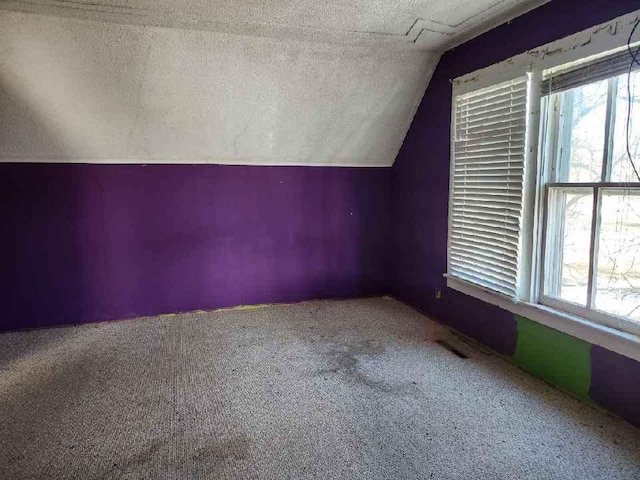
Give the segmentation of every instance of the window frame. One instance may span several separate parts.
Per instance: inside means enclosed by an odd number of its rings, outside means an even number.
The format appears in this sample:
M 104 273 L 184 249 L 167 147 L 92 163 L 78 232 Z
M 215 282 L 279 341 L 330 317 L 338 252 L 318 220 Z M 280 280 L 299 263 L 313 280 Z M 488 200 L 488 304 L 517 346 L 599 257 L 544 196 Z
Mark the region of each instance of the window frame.
M 541 236 L 540 251 L 531 253 L 539 258 L 540 267 L 536 277 L 531 280 L 537 284 L 537 303 L 584 318 L 603 325 L 640 336 L 640 323 L 625 317 L 597 310 L 595 304 L 602 203 L 602 190 L 611 190 L 623 192 L 632 195 L 640 195 L 640 182 L 611 182 L 611 177 L 614 149 L 613 139 L 615 123 L 618 74 L 606 79 L 607 83 L 607 90 L 603 144 L 603 156 L 599 182 L 582 182 L 558 181 L 558 177 L 563 177 L 560 170 L 564 167 L 561 149 L 567 147 L 561 139 L 565 137 L 561 118 L 566 105 L 557 105 L 567 92 L 550 93 L 541 99 L 541 108 L 544 118 L 541 122 L 540 149 L 539 161 L 543 167 L 537 179 L 539 192 L 543 199 L 537 228 L 542 228 Z M 550 219 L 550 189 L 563 190 L 567 192 L 582 190 L 591 191 L 592 201 L 589 247 L 589 264 L 586 303 L 584 307 L 569 301 L 547 295 L 544 286 L 546 279 L 546 245 Z
M 592 310 L 590 314 L 550 301 L 540 302 L 542 290 L 545 231 L 546 226 L 548 181 L 541 181 L 548 172 L 545 163 L 548 153 L 547 128 L 548 112 L 544 104 L 550 96 L 542 96 L 542 74 L 547 71 L 590 62 L 624 50 L 629 34 L 640 14 L 638 10 L 605 23 L 521 54 L 489 67 L 469 73 L 453 80 L 453 101 L 456 96 L 512 79 L 524 73 L 529 74 L 532 100 L 526 120 L 532 124 L 528 127 L 527 166 L 523 188 L 523 218 L 521 264 L 519 298 L 515 299 L 445 273 L 448 287 L 553 328 L 640 361 L 640 324 L 631 321 L 621 329 L 620 318 Z M 454 104 L 452 100 L 452 134 L 455 127 Z M 451 147 L 451 167 L 453 163 L 454 144 L 452 140 Z M 598 190 L 605 189 L 608 185 L 598 184 Z

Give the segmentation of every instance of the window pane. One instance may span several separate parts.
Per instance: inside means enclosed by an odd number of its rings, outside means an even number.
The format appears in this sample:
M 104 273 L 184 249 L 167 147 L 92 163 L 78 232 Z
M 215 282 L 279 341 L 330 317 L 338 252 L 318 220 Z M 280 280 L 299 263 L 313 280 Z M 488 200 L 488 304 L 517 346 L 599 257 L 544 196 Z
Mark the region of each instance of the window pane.
M 544 291 L 545 295 L 555 298 L 586 306 L 589 274 L 591 223 L 593 204 L 593 193 L 591 189 L 574 189 L 550 188 L 549 193 L 549 213 L 547 221 L 545 258 L 545 274 Z
M 564 93 L 561 136 L 560 141 L 561 151 L 558 182 L 595 182 L 601 180 L 605 138 L 606 110 L 608 87 L 608 81 L 602 81 L 572 89 Z
M 638 182 L 628 157 L 626 147 L 626 133 L 629 99 L 627 84 L 627 74 L 618 77 L 616 101 L 616 109 L 611 176 L 611 182 Z M 640 168 L 640 116 L 640 70 L 631 74 L 631 85 L 632 112 L 630 119 L 630 127 L 629 144 L 631 154 L 637 168 Z
M 603 191 L 601 214 L 601 226 L 599 236 L 598 265 L 595 302 L 595 308 L 605 312 L 640 321 L 640 192 L 636 191 L 635 195 L 629 192 L 617 191 Z

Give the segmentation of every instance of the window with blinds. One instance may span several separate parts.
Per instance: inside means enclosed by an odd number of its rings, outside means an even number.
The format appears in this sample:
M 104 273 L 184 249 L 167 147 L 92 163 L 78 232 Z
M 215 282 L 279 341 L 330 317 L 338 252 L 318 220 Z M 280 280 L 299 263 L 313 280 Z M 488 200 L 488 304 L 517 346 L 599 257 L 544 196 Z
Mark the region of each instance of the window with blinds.
M 514 80 L 458 96 L 454 99 L 453 149 L 451 189 L 450 196 L 448 274 L 455 277 L 513 297 L 517 297 L 523 198 L 523 184 L 525 164 L 525 145 L 527 114 L 527 76 Z
M 615 54 L 575 67 L 570 67 L 563 70 L 548 73 L 542 85 L 542 96 L 571 89 L 595 82 L 609 79 L 619 75 L 631 73 L 640 69 L 640 64 L 634 62 L 630 62 L 630 55 L 627 49 Z

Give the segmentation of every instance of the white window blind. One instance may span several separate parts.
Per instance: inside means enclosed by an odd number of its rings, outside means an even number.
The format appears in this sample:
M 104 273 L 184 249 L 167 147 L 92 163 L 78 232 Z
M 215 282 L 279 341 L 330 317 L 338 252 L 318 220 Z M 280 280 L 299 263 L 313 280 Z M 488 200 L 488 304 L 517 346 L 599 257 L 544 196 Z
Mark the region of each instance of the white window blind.
M 452 179 L 450 210 L 448 274 L 505 294 L 513 297 L 517 297 L 522 213 L 522 207 L 527 109 L 527 77 L 507 82 L 455 97 Z
M 579 66 L 545 75 L 545 80 L 542 85 L 542 95 L 546 95 L 575 88 L 584 85 L 607 79 L 638 70 L 640 66 L 634 62 L 632 63 L 628 48 L 615 54 Z

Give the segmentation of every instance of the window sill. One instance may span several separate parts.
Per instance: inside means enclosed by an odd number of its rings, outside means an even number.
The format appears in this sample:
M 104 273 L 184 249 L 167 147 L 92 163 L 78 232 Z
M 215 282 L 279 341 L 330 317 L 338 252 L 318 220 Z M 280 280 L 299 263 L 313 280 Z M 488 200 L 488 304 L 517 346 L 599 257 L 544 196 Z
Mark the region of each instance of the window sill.
M 545 306 L 523 302 L 515 302 L 508 297 L 462 280 L 446 275 L 447 281 L 447 287 L 531 320 L 606 349 L 640 362 L 640 337 L 605 326 L 594 323 L 579 317 L 562 312 Z

